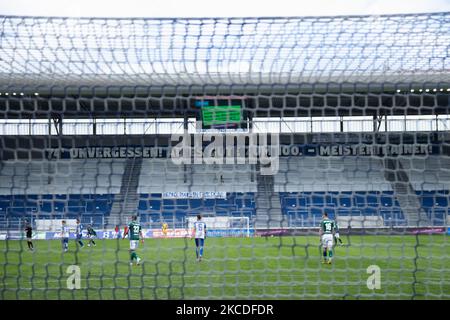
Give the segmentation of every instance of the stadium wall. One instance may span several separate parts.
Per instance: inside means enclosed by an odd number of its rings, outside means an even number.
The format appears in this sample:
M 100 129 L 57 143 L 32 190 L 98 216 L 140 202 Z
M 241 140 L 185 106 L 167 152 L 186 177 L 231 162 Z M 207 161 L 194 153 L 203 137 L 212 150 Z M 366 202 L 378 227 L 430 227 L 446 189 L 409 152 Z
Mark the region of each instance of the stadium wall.
M 67 150 L 73 150 L 74 154 L 76 149 L 80 148 L 121 147 L 134 147 L 149 148 L 136 157 L 151 158 L 167 158 L 166 146 L 175 146 L 178 142 L 171 142 L 170 135 L 87 135 L 42 136 L 36 135 L 22 136 L 0 136 L 0 160 L 29 160 L 66 158 L 74 159 Z M 378 145 L 382 146 L 389 145 L 409 144 L 426 145 L 436 145 L 429 151 L 450 155 L 450 132 L 379 132 L 367 133 L 356 132 L 352 133 L 301 133 L 279 134 L 280 145 L 286 146 L 280 150 L 280 156 L 301 155 L 310 155 L 315 156 L 319 155 L 328 156 L 335 152 L 339 153 L 358 152 L 352 155 L 373 155 L 371 154 L 360 154 L 359 150 L 350 150 L 324 148 L 323 150 L 315 149 L 321 145 L 326 146 L 332 145 L 336 146 L 360 144 Z M 91 149 L 91 157 L 86 150 L 83 157 L 75 157 L 80 159 L 93 158 L 126 158 L 136 155 L 126 153 L 122 157 L 119 150 L 118 155 L 114 157 L 102 155 Z M 309 152 L 310 145 L 314 150 Z M 384 151 L 381 147 L 380 152 Z

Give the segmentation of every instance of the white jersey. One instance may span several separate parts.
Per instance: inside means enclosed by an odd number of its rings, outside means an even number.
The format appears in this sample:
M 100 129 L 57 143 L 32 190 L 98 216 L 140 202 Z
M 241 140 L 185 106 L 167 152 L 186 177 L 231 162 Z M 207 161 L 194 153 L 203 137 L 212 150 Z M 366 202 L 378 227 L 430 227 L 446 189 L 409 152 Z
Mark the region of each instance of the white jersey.
M 206 225 L 204 222 L 198 221 L 196 222 L 194 222 L 195 236 L 196 239 L 204 239 L 206 234 Z
M 67 226 L 62 226 L 61 231 L 61 237 L 64 238 L 69 238 L 69 227 Z

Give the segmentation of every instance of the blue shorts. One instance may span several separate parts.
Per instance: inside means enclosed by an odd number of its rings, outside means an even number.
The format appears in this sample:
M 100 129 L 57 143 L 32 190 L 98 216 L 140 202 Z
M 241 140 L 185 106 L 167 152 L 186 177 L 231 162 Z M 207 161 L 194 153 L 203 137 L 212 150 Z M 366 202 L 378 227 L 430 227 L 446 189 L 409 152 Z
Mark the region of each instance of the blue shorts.
M 202 246 L 204 246 L 204 239 L 202 238 L 195 238 L 195 243 L 197 247 Z
M 69 242 L 69 238 L 63 238 L 62 241 L 64 243 L 68 243 Z
M 76 237 L 76 239 L 82 239 L 82 234 L 77 234 Z

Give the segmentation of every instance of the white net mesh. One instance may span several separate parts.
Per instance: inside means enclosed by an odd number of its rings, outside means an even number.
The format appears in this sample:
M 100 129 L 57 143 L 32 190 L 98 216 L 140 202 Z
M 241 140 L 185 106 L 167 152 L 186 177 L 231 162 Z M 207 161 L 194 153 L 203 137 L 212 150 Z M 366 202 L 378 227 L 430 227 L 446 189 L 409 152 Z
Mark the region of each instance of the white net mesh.
M 380 16 L 285 18 L 125 19 L 0 17 L 0 240 L 3 252 L 0 297 L 4 299 L 239 299 L 371 298 L 406 299 L 449 298 L 449 259 L 447 242 L 450 180 L 450 72 L 450 13 Z M 200 214 L 207 227 L 204 248 L 197 248 L 193 238 L 203 237 L 191 229 Z M 319 237 L 319 228 L 327 234 L 324 212 L 335 222 L 331 238 Z M 142 233 L 130 222 L 136 214 Z M 73 221 L 80 219 L 82 231 Z M 117 240 L 127 235 L 130 241 Z
M 60 87 L 73 85 L 77 88 L 84 85 L 97 87 L 106 85 L 119 86 L 199 85 L 204 86 L 228 84 L 262 85 L 310 83 L 381 82 L 415 82 L 448 81 L 449 60 L 447 44 L 448 40 L 449 18 L 448 12 L 439 14 L 345 17 L 272 18 L 162 19 L 97 19 L 2 17 L 1 60 L 0 65 L 2 84 L 22 86 L 39 84 Z

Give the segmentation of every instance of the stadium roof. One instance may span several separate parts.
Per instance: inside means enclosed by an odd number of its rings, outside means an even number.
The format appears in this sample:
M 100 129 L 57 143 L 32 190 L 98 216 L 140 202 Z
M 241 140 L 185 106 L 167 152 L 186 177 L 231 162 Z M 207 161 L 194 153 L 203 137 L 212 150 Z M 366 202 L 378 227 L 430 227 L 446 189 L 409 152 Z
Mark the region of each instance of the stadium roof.
M 123 87 L 155 92 L 191 93 L 197 88 L 205 93 L 217 91 L 218 86 L 236 93 L 240 88 L 247 93 L 267 90 L 272 92 L 275 87 L 296 89 L 299 85 L 312 90 L 354 90 L 356 85 L 365 88 L 385 90 L 446 86 L 450 85 L 450 13 L 397 15 L 278 18 L 208 18 L 144 19 L 32 17 L 0 16 L 0 92 L 12 91 L 66 93 L 95 88 L 99 92 L 105 89 L 123 92 Z

